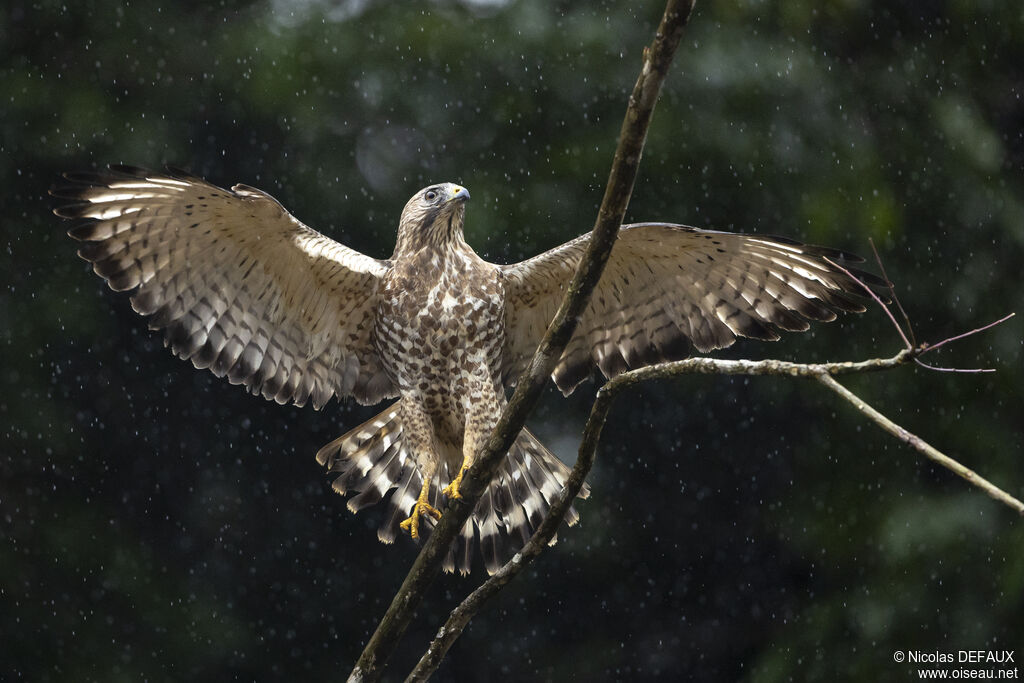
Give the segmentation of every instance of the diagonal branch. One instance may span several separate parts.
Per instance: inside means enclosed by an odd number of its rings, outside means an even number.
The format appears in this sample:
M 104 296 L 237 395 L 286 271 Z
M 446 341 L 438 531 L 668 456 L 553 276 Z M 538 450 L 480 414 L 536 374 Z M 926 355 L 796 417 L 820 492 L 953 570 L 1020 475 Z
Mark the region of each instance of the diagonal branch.
M 982 490 L 994 499 L 1005 504 L 1024 517 L 1024 503 L 889 419 L 834 379 L 836 375 L 886 370 L 904 365 L 914 360 L 919 351 L 905 348 L 893 357 L 856 362 L 802 364 L 773 360 L 752 361 L 697 358 L 651 366 L 624 373 L 606 383 L 598 392 L 585 428 L 576 463 L 565 485 L 552 504 L 545 519 L 523 549 L 457 606 L 451 613 L 406 681 L 425 681 L 436 669 L 447 652 L 487 601 L 496 594 L 546 548 L 580 489 L 593 464 L 602 429 L 613 401 L 623 390 L 644 382 L 687 374 L 760 375 L 812 378 L 836 393 L 889 433 Z
M 439 573 L 448 548 L 468 518 L 504 456 L 521 430 L 554 366 L 568 342 L 610 255 L 630 198 L 651 117 L 665 77 L 693 8 L 694 0 L 669 0 L 652 44 L 645 49 L 642 68 L 629 100 L 607 185 L 588 249 L 544 338 L 528 368 L 518 380 L 516 389 L 486 445 L 460 486 L 462 498 L 450 501 L 443 515 L 419 554 L 388 609 L 350 674 L 350 681 L 374 681 L 380 678 L 385 663 L 409 624 L 428 587 Z
M 825 374 L 816 376 L 817 380 L 855 406 L 857 410 L 872 420 L 887 432 L 915 449 L 934 462 L 949 470 L 969 483 L 981 489 L 992 498 L 1009 506 L 1024 517 L 1024 504 L 1018 499 L 993 484 L 983 477 L 932 446 L 919 437 L 894 422 L 865 402 L 848 389 L 840 384 L 830 375 Z
M 427 680 L 435 671 L 452 645 L 461 635 L 466 626 L 488 600 L 498 592 L 547 547 L 572 503 L 580 491 L 596 457 L 596 449 L 608 414 L 618 390 L 613 384 L 614 380 L 599 388 L 583 433 L 576 462 L 561 491 L 557 494 L 540 525 L 523 549 L 469 595 L 454 609 L 406 680 L 407 683 Z

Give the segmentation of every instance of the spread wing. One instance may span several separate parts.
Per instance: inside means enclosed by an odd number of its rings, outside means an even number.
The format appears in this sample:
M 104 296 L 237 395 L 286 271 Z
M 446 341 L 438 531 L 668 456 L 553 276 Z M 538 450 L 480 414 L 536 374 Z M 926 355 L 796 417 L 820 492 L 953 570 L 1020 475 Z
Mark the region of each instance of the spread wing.
M 557 386 L 567 395 L 588 376 L 594 364 L 609 378 L 631 368 L 688 357 L 693 347 L 702 353 L 731 345 L 738 336 L 777 341 L 777 330 L 804 331 L 810 321 L 830 321 L 838 311 L 864 312 L 861 285 L 825 260 L 861 261 L 840 251 L 777 238 L 710 231 L 664 223 L 624 225 L 600 281 L 583 316 L 552 375 Z M 500 267 L 506 279 L 506 339 L 503 354 L 503 377 L 506 384 L 514 380 L 532 357 L 590 240 L 590 233 L 521 263 Z M 844 266 L 869 285 L 884 286 L 885 280 Z
M 380 280 L 390 263 L 370 258 L 333 241 L 303 225 L 268 194 L 241 184 L 227 191 L 178 170 L 161 173 L 115 165 L 105 174 L 67 174 L 67 184 L 51 189 L 52 195 L 76 201 L 55 211 L 59 216 L 86 220 L 68 233 L 84 243 L 78 252 L 115 291 L 135 290 L 131 299 L 134 310 L 149 317 L 150 329 L 165 329 L 165 342 L 176 355 L 269 399 L 303 405 L 308 399 L 318 409 L 332 397 L 350 396 L 369 404 L 396 393 L 382 370 L 370 339 Z

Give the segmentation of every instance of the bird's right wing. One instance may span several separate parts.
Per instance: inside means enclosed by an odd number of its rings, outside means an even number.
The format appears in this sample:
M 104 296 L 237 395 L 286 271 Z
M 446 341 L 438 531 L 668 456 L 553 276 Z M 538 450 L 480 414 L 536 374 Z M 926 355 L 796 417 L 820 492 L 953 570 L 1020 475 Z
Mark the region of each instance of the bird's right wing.
M 183 172 L 154 173 L 133 167 L 117 166 L 102 174 L 72 174 L 50 194 L 76 202 L 55 211 L 61 217 L 86 220 L 68 233 L 84 243 L 78 252 L 115 291 L 134 290 L 131 300 L 134 310 L 149 317 L 150 329 L 165 329 L 165 342 L 180 357 L 278 403 L 323 405 L 332 397 L 353 396 L 362 403 L 375 403 L 396 393 L 382 369 L 370 339 L 381 279 L 390 263 L 362 255 L 304 226 L 265 192 L 240 184 L 227 191 Z

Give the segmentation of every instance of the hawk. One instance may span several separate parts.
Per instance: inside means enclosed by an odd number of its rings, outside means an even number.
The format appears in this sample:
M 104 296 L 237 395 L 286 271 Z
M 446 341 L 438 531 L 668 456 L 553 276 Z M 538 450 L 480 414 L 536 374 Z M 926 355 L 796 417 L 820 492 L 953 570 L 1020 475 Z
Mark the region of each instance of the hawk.
M 270 400 L 322 408 L 330 399 L 350 397 L 366 405 L 397 397 L 384 411 L 320 449 L 316 460 L 338 475 L 332 486 L 340 494 L 355 493 L 347 505 L 354 512 L 392 495 L 377 537 L 390 544 L 403 528 L 414 538 L 431 530 L 446 498 L 458 497 L 462 476 L 482 448 L 506 403 L 506 392 L 534 353 L 590 240 L 589 233 L 521 263 L 498 265 L 483 260 L 463 239 L 467 189 L 448 183 L 429 186 L 413 195 L 401 213 L 394 252 L 387 260 L 363 255 L 308 228 L 265 192 L 240 183 L 228 191 L 175 168 L 160 173 L 114 165 L 100 174 L 70 174 L 50 193 L 73 202 L 54 211 L 61 217 L 84 220 L 68 233 L 82 244 L 78 253 L 114 291 L 132 291 L 131 302 L 177 356 Z M 860 283 L 829 261 L 858 259 L 843 252 L 784 239 L 704 230 L 667 223 L 623 225 L 600 283 L 551 376 L 559 389 L 568 395 L 597 368 L 609 379 L 629 369 L 729 346 L 739 336 L 776 341 L 779 330 L 803 331 L 810 321 L 832 321 L 838 311 L 864 311 Z M 488 573 L 498 568 L 505 539 L 524 544 L 568 476 L 568 468 L 525 428 L 516 440 L 445 563 L 447 570 L 468 573 L 477 535 Z M 850 271 L 872 285 L 884 281 L 859 271 Z

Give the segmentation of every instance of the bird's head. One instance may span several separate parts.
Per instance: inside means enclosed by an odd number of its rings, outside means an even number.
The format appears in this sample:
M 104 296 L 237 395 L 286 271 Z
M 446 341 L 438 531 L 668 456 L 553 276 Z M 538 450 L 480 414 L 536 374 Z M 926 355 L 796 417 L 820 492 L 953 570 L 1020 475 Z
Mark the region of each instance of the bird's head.
M 396 253 L 409 251 L 430 245 L 443 246 L 454 240 L 462 240 L 465 209 L 465 202 L 471 197 L 467 189 L 449 182 L 425 187 L 413 195 L 407 203 L 402 213 L 399 226 Z

